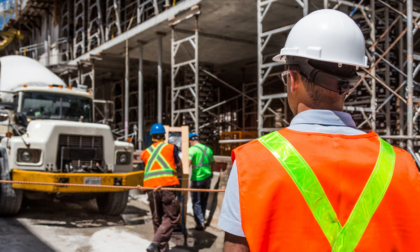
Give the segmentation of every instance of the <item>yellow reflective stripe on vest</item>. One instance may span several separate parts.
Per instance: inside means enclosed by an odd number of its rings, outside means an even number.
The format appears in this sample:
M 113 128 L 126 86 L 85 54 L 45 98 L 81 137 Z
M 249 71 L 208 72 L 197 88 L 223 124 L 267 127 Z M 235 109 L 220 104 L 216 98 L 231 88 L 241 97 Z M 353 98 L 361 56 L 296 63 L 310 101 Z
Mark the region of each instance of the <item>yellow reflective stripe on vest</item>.
M 377 161 L 375 167 L 350 216 L 340 233 L 333 247 L 333 251 L 353 251 L 357 245 L 377 208 L 382 200 L 392 179 L 395 162 L 395 153 L 392 146 L 382 139 L 380 139 L 380 149 Z
M 164 143 L 160 143 L 151 151 L 151 155 L 148 161 L 145 169 L 145 173 L 149 172 L 152 166 L 155 161 L 157 156 L 160 155 L 160 152 L 162 148 L 163 148 L 165 144 Z M 148 149 L 150 152 L 150 147 Z
M 260 138 L 259 141 L 271 152 L 287 171 L 299 189 L 306 201 L 313 214 L 328 240 L 331 245 L 333 245 L 341 229 L 340 223 L 333 208 L 316 176 L 306 162 L 291 144 L 277 132 L 273 132 Z
M 343 251 L 353 251 L 359 242 L 371 218 L 382 200 L 392 178 L 395 161 L 395 154 L 391 145 L 380 138 L 380 150 L 377 162 L 373 171 L 348 220 L 346 224 L 342 227 L 332 206 L 315 174 L 303 158 L 291 144 L 278 132 L 273 132 L 258 139 L 270 151 L 286 170 L 297 186 L 308 205 L 311 211 L 329 242 L 334 252 Z
M 153 150 L 156 148 L 152 145 L 150 146 L 145 150 L 148 151 L 151 156 L 153 152 Z
M 151 179 L 151 178 L 164 177 L 175 176 L 177 175 L 175 171 L 171 169 L 172 170 L 162 170 L 154 171 L 144 175 L 144 180 Z
M 144 180 L 160 177 L 172 176 L 176 176 L 176 172 L 171 168 L 169 163 L 166 160 L 161 154 L 161 150 L 168 144 L 164 143 L 161 143 L 154 147 L 152 146 L 148 148 L 149 152 L 151 151 L 151 156 L 147 162 L 147 163 L 144 175 Z M 153 171 L 150 171 L 152 166 L 154 162 L 158 162 L 161 168 L 161 169 Z

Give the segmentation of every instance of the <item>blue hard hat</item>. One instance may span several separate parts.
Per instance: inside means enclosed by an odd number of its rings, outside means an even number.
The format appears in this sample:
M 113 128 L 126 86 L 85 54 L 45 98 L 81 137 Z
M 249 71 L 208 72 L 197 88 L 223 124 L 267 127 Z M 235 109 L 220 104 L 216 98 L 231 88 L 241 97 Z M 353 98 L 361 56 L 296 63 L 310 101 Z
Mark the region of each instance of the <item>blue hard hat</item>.
M 156 124 L 153 124 L 150 130 L 150 135 L 161 134 L 166 134 L 165 129 L 163 125 L 159 123 L 154 123 Z
M 198 135 L 195 133 L 191 132 L 190 134 L 189 132 L 189 139 L 194 138 L 192 137 L 197 137 L 198 139 Z

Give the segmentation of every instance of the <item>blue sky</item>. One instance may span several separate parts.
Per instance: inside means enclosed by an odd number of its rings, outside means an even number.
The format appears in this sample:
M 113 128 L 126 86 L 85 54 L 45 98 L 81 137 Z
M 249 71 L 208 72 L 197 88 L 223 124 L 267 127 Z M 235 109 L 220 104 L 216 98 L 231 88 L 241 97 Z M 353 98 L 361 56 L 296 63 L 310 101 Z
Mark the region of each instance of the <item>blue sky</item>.
M 13 0 L 0 0 L 0 31 L 3 28 L 4 24 L 4 23 L 8 21 L 9 17 L 4 15 L 3 12 L 8 9 L 8 5 L 11 3 L 13 3 Z

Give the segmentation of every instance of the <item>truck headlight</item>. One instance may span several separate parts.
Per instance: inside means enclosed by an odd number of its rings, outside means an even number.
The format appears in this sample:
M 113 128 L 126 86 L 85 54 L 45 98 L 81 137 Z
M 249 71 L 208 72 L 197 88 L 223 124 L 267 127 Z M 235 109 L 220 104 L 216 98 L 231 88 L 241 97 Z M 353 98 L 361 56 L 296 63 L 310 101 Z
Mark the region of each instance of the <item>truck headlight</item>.
M 119 163 L 126 163 L 127 159 L 127 155 L 125 154 L 121 154 L 120 157 L 119 161 L 121 162 Z
M 118 152 L 117 155 L 117 164 L 120 165 L 125 165 L 130 164 L 131 160 L 131 156 L 130 158 L 131 153 L 129 152 Z
M 41 151 L 36 149 L 18 149 L 17 162 L 32 163 L 37 163 L 40 161 L 40 157 Z
M 22 161 L 27 162 L 29 162 L 32 158 L 32 154 L 28 151 L 26 150 L 22 152 L 20 156 L 21 156 Z

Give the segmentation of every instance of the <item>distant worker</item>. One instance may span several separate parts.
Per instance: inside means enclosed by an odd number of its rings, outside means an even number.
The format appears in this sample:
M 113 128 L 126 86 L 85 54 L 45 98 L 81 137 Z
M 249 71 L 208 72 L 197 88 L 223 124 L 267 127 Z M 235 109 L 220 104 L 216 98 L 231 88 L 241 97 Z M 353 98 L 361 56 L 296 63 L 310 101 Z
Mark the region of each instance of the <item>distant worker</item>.
M 189 164 L 192 165 L 191 184 L 190 188 L 206 189 L 210 189 L 213 168 L 215 165 L 213 154 L 213 151 L 207 146 L 199 142 L 199 138 L 197 134 L 193 133 L 189 133 L 189 141 L 190 145 L 189 152 Z M 205 216 L 209 192 L 191 192 L 191 195 L 193 207 L 194 217 L 196 224 L 196 230 L 204 230 L 205 226 Z
M 233 164 L 218 225 L 226 231 L 224 251 L 303 251 L 308 252 L 331 251 L 379 251 L 383 252 L 400 251 L 419 251 L 420 221 L 418 196 L 420 192 L 420 176 L 412 157 L 404 150 L 394 147 L 382 139 L 373 131 L 366 133 L 358 129 L 350 114 L 343 112 L 345 96 L 361 80 L 356 72 L 360 67 L 368 68 L 365 53 L 365 42 L 362 32 L 353 20 L 343 13 L 335 10 L 320 10 L 307 15 L 296 24 L 289 34 L 285 46 L 274 60 L 285 64 L 287 70 L 282 73 L 283 81 L 287 86 L 287 95 L 289 107 L 295 116 L 289 127 L 263 136 L 234 150 L 232 154 Z
M 141 153 L 141 157 L 145 165 L 144 178 L 144 187 L 174 187 L 180 184 L 177 175 L 181 170 L 181 161 L 178 155 L 178 149 L 175 145 L 164 143 L 165 139 L 165 127 L 161 124 L 157 123 L 152 126 L 150 132 L 153 144 Z M 178 200 L 174 192 L 170 191 L 147 191 L 155 233 L 153 241 L 146 250 L 149 252 L 169 251 L 168 243 L 174 229 L 177 225 L 180 218 L 180 210 Z

